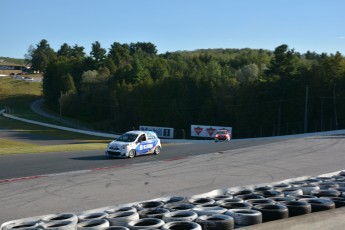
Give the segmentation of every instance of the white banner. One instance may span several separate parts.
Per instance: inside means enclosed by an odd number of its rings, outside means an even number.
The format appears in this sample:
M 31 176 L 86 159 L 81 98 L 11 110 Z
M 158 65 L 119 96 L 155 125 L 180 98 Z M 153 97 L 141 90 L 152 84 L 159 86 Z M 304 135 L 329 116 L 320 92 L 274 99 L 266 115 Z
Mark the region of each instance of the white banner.
M 191 125 L 191 136 L 198 137 L 203 137 L 214 138 L 216 133 L 216 131 L 221 129 L 224 130 L 228 130 L 232 135 L 232 127 L 216 126 L 195 125 Z
M 161 127 L 149 126 L 139 126 L 139 129 L 142 131 L 152 131 L 156 133 L 158 137 L 165 138 L 174 138 L 174 128 Z

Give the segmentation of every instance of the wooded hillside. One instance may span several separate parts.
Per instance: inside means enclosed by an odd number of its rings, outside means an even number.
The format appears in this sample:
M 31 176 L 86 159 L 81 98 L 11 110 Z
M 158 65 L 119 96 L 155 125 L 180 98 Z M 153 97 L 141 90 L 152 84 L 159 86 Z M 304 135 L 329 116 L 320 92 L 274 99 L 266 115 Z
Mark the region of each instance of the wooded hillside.
M 175 128 L 177 137 L 181 137 L 183 129 L 188 136 L 191 124 L 233 126 L 233 138 L 258 137 L 320 131 L 344 128 L 345 124 L 345 59 L 339 52 L 332 54 L 309 52 L 301 54 L 283 44 L 271 51 L 259 49 L 205 49 L 157 54 L 156 46 L 151 43 L 140 43 L 122 44 L 115 42 L 107 50 L 98 42 L 93 43 L 90 54 L 86 55 L 83 47 L 63 44 L 57 52 L 50 48 L 48 41 L 43 40 L 28 54 L 34 70 L 44 71 L 43 90 L 47 105 L 59 112 L 60 106 L 63 115 L 77 118 L 93 123 L 95 128 L 106 131 L 122 132 L 143 125 L 170 127 Z

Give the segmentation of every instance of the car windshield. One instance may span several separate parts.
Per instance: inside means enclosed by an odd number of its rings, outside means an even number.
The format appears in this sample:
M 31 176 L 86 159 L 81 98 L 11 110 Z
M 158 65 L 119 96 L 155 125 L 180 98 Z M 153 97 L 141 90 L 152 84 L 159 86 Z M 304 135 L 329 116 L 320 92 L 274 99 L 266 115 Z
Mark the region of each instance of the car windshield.
M 227 131 L 219 131 L 216 133 L 221 134 L 227 134 Z
M 118 141 L 127 142 L 131 142 L 135 141 L 138 135 L 139 134 L 131 134 L 127 133 L 122 135 L 116 140 Z

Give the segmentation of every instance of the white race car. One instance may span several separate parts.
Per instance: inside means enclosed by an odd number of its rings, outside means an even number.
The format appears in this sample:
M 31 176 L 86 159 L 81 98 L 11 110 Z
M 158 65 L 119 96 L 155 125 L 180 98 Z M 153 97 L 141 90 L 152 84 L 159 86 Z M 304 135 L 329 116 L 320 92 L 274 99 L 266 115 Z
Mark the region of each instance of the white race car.
M 160 140 L 154 132 L 150 131 L 129 131 L 120 136 L 119 138 L 109 143 L 107 148 L 105 152 L 106 156 L 111 157 L 125 157 L 132 158 L 138 155 L 153 154 L 158 155 L 161 151 L 161 144 Z

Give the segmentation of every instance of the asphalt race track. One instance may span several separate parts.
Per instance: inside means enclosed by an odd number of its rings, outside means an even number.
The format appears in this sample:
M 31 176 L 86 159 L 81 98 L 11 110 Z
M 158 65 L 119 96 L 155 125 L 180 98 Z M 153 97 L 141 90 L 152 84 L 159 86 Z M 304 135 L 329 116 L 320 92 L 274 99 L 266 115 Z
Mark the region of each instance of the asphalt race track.
M 45 175 L 41 177 L 4 182 L 0 182 L 0 223 L 11 220 L 59 212 L 78 212 L 108 206 L 122 204 L 168 196 L 189 196 L 204 193 L 216 189 L 264 183 L 272 183 L 283 180 L 303 176 L 313 176 L 345 169 L 345 136 L 316 136 L 292 139 L 285 139 L 236 141 L 229 143 L 188 144 L 171 146 L 167 146 L 159 156 L 146 156 L 133 159 L 122 159 L 106 160 L 102 152 L 91 151 L 87 152 L 52 153 L 8 156 L 0 156 L 1 178 L 5 179 L 39 175 Z

